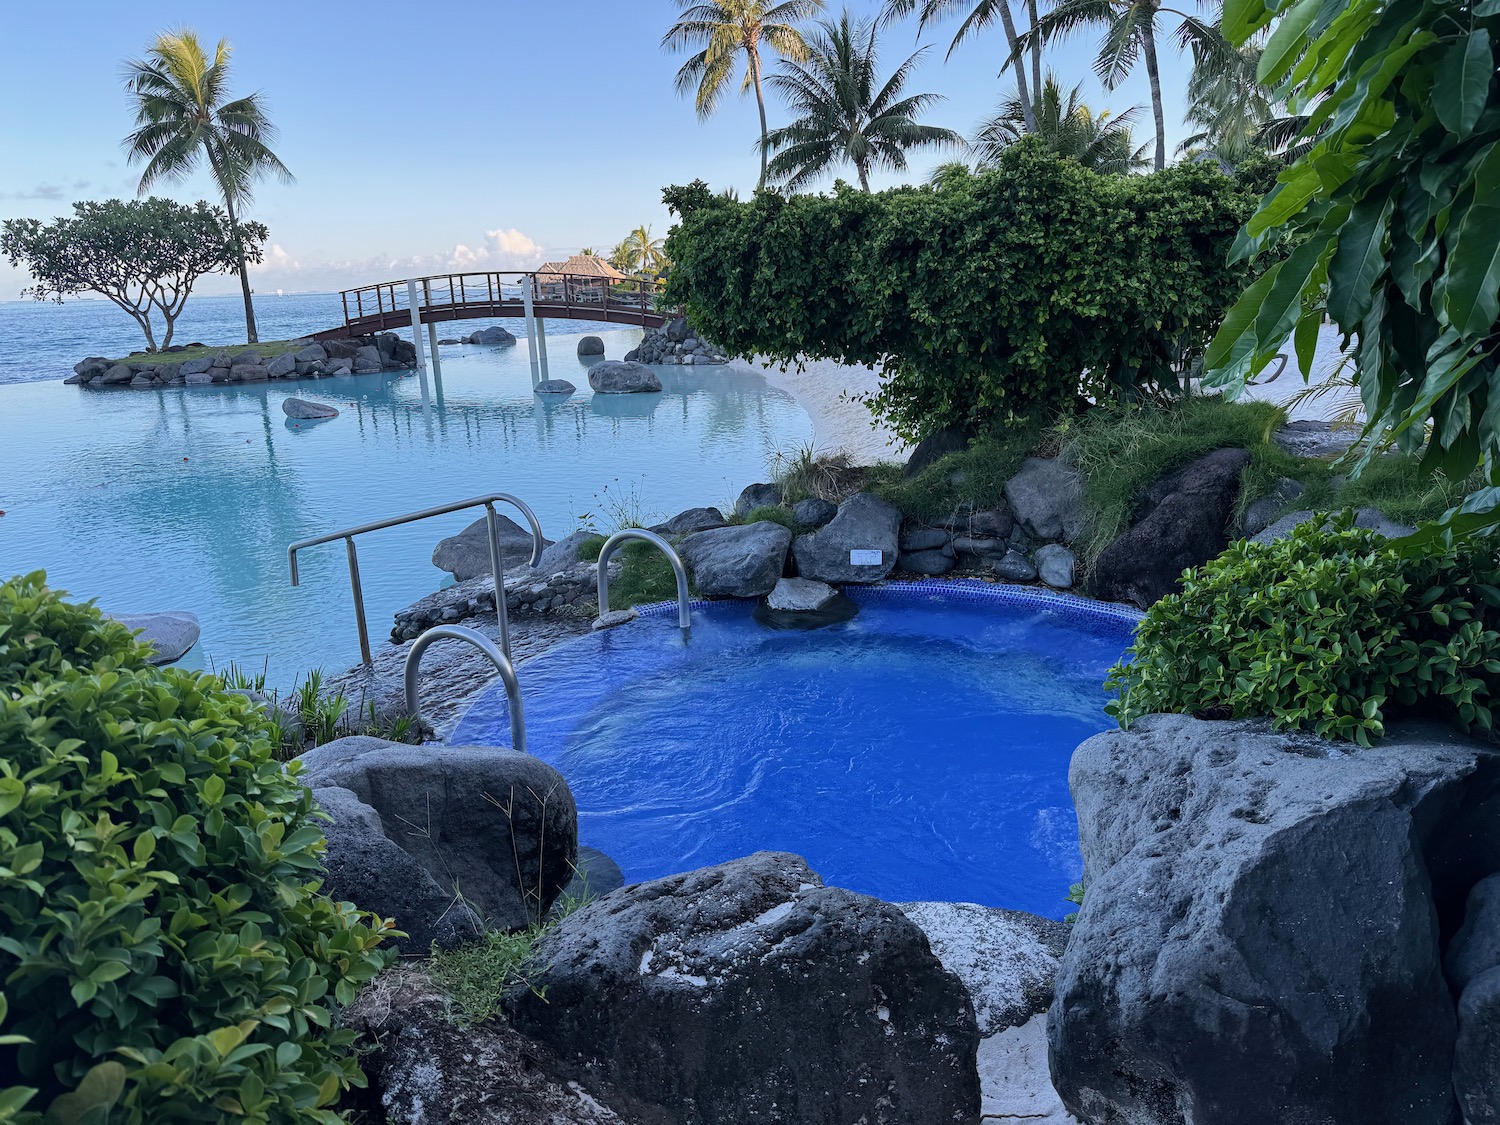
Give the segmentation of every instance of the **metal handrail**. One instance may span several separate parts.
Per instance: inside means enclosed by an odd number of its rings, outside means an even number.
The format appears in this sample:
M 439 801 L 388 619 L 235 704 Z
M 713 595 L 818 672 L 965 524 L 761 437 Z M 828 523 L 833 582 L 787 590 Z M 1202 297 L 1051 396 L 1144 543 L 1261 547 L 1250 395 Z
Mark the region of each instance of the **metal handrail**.
M 406 708 L 419 730 L 421 724 L 418 687 L 420 662 L 425 650 L 435 641 L 446 638 L 465 641 L 473 645 L 486 655 L 496 667 L 504 684 L 509 707 L 512 746 L 516 751 L 526 752 L 526 739 L 523 707 L 518 682 L 512 661 L 483 634 L 470 628 L 453 625 L 440 625 L 429 629 L 420 635 L 412 645 L 405 662 L 404 677 Z
M 597 564 L 597 587 L 600 617 L 608 613 L 608 576 L 607 567 L 610 556 L 621 543 L 631 540 L 640 540 L 654 545 L 666 556 L 672 567 L 676 581 L 678 594 L 679 626 L 685 638 L 689 635 L 691 626 L 690 606 L 686 573 L 682 561 L 670 544 L 660 536 L 648 530 L 636 528 L 627 528 L 616 532 L 607 539 L 600 551 Z
M 544 538 L 536 514 L 527 504 L 511 494 L 497 492 L 458 502 L 369 523 L 298 541 L 288 547 L 290 582 L 293 587 L 300 585 L 297 554 L 300 550 L 341 539 L 345 541 L 363 663 L 369 667 L 372 661 L 354 536 L 478 506 L 485 507 L 489 550 L 493 574 L 497 616 L 500 629 L 502 652 L 510 658 L 508 619 L 496 512 L 493 505 L 498 502 L 511 504 L 522 512 L 532 531 L 533 547 L 530 565 L 537 566 L 544 548 Z

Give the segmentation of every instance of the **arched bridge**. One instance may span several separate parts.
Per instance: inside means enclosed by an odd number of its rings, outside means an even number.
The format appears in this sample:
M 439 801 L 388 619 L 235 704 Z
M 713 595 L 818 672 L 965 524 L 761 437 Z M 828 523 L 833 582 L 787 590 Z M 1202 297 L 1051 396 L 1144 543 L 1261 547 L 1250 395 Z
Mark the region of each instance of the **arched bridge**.
M 420 322 L 427 324 L 459 320 L 511 317 L 561 318 L 658 327 L 674 314 L 660 305 L 660 284 L 646 279 L 611 280 L 597 275 L 544 272 L 490 272 L 446 274 L 377 284 L 341 292 L 345 322 L 342 326 L 311 335 L 314 340 L 332 339 L 412 327 L 411 293 L 415 291 Z

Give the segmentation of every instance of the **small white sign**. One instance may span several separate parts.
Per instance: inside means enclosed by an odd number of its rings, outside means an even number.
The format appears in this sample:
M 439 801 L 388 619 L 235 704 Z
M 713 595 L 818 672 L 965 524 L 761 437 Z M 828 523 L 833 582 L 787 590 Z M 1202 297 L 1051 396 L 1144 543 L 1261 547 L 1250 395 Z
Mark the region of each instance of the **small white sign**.
M 850 566 L 878 566 L 883 564 L 883 551 L 876 549 L 851 549 L 850 554 Z

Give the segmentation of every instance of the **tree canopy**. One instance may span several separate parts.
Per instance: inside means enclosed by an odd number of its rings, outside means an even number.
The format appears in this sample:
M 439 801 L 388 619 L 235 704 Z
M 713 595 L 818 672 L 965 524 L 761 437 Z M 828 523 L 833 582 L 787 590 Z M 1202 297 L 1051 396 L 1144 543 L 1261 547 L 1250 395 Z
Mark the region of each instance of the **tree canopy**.
M 142 200 L 75 203 L 73 217 L 59 217 L 47 225 L 36 219 L 7 219 L 0 230 L 0 253 L 32 275 L 35 284 L 22 292 L 39 300 L 57 300 L 83 292 L 98 292 L 128 313 L 142 329 L 148 352 L 170 345 L 175 324 L 198 277 L 214 272 L 238 273 L 242 261 L 259 263 L 268 230 L 260 223 L 240 223 L 238 240 L 233 236 L 226 211 L 202 201 L 190 206 L 153 196 Z M 158 343 L 155 321 L 160 320 L 163 332 Z

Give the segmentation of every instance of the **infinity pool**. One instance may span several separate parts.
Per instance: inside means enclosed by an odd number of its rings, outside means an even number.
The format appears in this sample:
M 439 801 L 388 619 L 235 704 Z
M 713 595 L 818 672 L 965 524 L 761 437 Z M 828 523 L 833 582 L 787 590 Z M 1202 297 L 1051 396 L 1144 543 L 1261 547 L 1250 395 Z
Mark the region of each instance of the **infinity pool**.
M 811 441 L 811 421 L 793 399 L 743 367 L 661 368 L 663 394 L 595 397 L 576 353 L 577 335 L 549 334 L 550 374 L 580 388 L 566 400 L 542 402 L 532 394 L 527 348 L 443 347 L 441 377 L 411 373 L 244 386 L 93 390 L 47 382 L 0 386 L 0 577 L 45 568 L 52 584 L 122 613 L 176 608 L 199 614 L 204 634 L 188 665 L 239 661 L 284 686 L 313 666 L 338 670 L 358 662 L 359 652 L 343 549 L 336 543 L 304 553 L 300 588 L 289 587 L 285 550 L 296 539 L 491 491 L 510 491 L 533 505 L 549 538 L 559 539 L 586 524 L 610 529 L 622 518 L 664 518 L 686 507 L 730 501 L 747 482 L 764 479 L 771 453 Z M 372 639 L 387 635 L 394 611 L 437 588 L 445 576 L 429 563 L 433 546 L 481 514 L 473 511 L 377 533 L 358 541 Z M 331 403 L 343 413 L 327 422 L 297 425 L 284 416 L 280 403 L 294 395 Z M 641 336 L 634 330 L 600 331 L 610 358 L 620 358 Z
M 1020 588 L 970 584 L 913 583 L 850 591 L 860 608 L 854 620 L 812 631 L 777 630 L 758 624 L 746 603 L 696 603 L 691 638 L 682 642 L 673 605 L 624 627 L 566 643 L 519 666 L 530 751 L 558 768 L 571 786 L 580 809 L 580 841 L 608 853 L 635 882 L 770 849 L 801 853 L 827 882 L 886 899 L 972 901 L 1060 918 L 1071 908 L 1063 896 L 1081 874 L 1076 821 L 1067 786 L 1068 762 L 1077 743 L 1108 726 L 1102 680 L 1130 641 L 1136 613 Z M 498 688 L 475 702 L 449 740 L 456 744 L 509 745 L 508 706 Z

